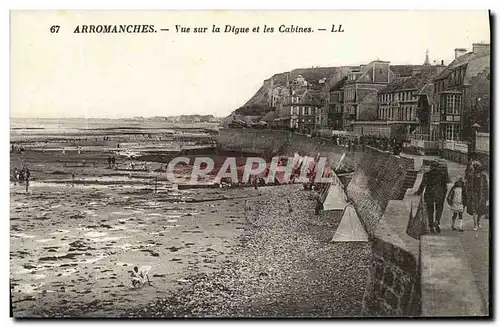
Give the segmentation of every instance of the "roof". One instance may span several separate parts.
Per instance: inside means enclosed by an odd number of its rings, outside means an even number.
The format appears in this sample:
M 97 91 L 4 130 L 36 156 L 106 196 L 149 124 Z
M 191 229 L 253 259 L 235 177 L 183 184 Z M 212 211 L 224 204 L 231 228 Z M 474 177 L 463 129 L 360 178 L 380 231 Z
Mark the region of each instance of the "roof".
M 403 89 L 403 86 L 409 78 L 407 77 L 400 77 L 395 79 L 384 88 L 378 93 L 389 93 L 394 91 Z
M 321 92 L 316 90 L 310 90 L 309 93 L 311 97 L 313 105 L 314 104 L 320 104 L 321 102 Z
M 346 80 L 347 82 L 347 77 L 344 77 L 336 83 L 331 87 L 330 86 L 329 92 L 336 91 L 337 91 L 344 87 Z
M 476 57 L 474 59 L 470 60 L 467 66 L 466 73 L 464 79 L 464 84 L 471 84 L 471 82 L 472 78 L 476 77 L 476 76 L 484 71 L 488 71 L 489 72 L 491 68 L 491 58 L 489 54 L 484 56 Z
M 434 84 L 432 83 L 426 83 L 417 93 L 417 95 L 428 95 L 433 93 L 434 91 Z
M 396 75 L 398 75 L 401 77 L 411 76 L 412 74 L 412 70 L 415 68 L 419 68 L 422 66 L 420 65 L 391 65 L 390 68 L 392 72 Z
M 266 122 L 270 122 L 274 121 L 274 119 L 278 117 L 278 115 L 276 111 L 271 111 L 269 112 L 260 120 Z
M 469 52 L 459 57 L 450 63 L 439 75 L 435 77 L 436 81 L 438 79 L 442 79 L 447 78 L 450 73 L 457 67 L 463 64 L 469 63 L 475 59 L 483 58 L 484 57 L 488 57 L 488 61 L 489 61 L 490 53 L 489 51 L 484 53 L 479 53 Z
M 417 92 L 417 95 L 424 96 L 426 96 L 428 101 L 430 105 L 437 103 L 438 97 L 438 95 L 434 93 L 434 84 L 431 82 L 430 82 L 426 84 Z
M 299 88 L 301 89 L 292 90 L 295 92 L 291 95 L 294 96 L 302 96 L 302 97 L 306 95 L 308 90 L 305 88 Z
M 421 73 L 414 76 L 406 77 L 401 77 L 397 78 L 392 82 L 388 84 L 388 86 L 381 90 L 380 93 L 388 93 L 393 92 L 399 90 L 407 90 L 414 89 L 421 90 L 424 86 L 432 81 L 433 73 Z

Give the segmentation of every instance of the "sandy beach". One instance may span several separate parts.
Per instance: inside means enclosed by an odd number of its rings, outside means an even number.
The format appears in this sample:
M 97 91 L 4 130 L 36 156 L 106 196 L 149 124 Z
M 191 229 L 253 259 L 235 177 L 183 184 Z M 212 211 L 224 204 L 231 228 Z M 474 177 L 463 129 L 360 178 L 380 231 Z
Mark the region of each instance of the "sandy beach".
M 205 316 L 357 316 L 360 312 L 370 254 L 369 244 L 335 244 L 330 242 L 338 221 L 327 221 L 321 216 L 314 216 L 314 201 L 310 191 L 304 191 L 300 185 L 267 186 L 258 188 L 181 190 L 166 180 L 159 169 L 163 160 L 157 149 L 167 149 L 164 132 L 160 131 L 150 139 L 140 140 L 143 136 L 114 133 L 111 140 L 102 141 L 102 134 L 82 137 L 54 135 L 18 140 L 14 145 L 23 147 L 25 151 L 11 153 L 11 168 L 29 166 L 32 176 L 27 194 L 23 185 L 10 183 L 11 239 L 10 262 L 13 317 L 170 317 Z M 157 158 L 147 163 L 151 170 L 129 169 L 130 162 L 136 162 L 138 168 L 147 161 L 127 158 L 117 154 L 117 142 L 122 150 L 142 148 L 136 144 L 148 143 L 148 158 Z M 131 287 L 130 272 L 134 266 L 150 266 L 151 284 L 135 289 Z M 109 155 L 117 155 L 118 169 L 111 169 L 106 161 Z M 170 144 L 194 141 L 171 138 Z M 287 200 L 292 203 L 293 211 L 289 212 Z

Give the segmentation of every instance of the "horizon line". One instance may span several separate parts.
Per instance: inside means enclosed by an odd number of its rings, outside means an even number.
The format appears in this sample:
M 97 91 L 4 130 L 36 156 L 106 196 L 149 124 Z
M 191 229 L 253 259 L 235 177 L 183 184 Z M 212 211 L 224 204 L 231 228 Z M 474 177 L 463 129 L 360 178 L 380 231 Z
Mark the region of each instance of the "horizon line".
M 115 120 L 124 119 L 141 119 L 164 118 L 171 118 L 183 116 L 193 116 L 197 115 L 202 116 L 212 115 L 215 118 L 224 118 L 227 116 L 218 116 L 211 114 L 184 114 L 186 115 L 168 116 L 139 116 L 131 117 L 133 116 L 127 117 L 42 117 L 38 116 L 34 117 L 9 117 L 10 120 L 15 119 L 111 119 Z

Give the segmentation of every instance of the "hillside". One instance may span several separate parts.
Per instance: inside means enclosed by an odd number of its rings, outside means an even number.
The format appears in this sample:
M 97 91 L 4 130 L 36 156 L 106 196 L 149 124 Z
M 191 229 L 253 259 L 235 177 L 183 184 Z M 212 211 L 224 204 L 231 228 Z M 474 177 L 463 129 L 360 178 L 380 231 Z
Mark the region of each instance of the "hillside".
M 302 75 L 309 83 L 317 84 L 320 79 L 331 76 L 337 71 L 338 67 L 314 67 L 312 68 L 303 68 L 295 69 L 289 72 L 286 72 L 273 75 L 271 78 L 264 80 L 263 84 L 259 90 L 241 107 L 235 110 L 234 113 L 236 114 L 252 116 L 263 116 L 269 111 L 268 102 L 268 92 L 271 85 L 271 79 L 275 86 L 286 86 L 288 74 L 289 81 L 292 81 L 296 79 L 298 75 Z

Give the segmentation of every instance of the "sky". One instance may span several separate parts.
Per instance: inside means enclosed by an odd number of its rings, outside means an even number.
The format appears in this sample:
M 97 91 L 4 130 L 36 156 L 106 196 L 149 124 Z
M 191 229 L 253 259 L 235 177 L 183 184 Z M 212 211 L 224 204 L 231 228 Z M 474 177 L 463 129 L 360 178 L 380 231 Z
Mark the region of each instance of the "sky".
M 365 64 L 377 59 L 389 61 L 393 64 L 420 64 L 424 62 L 426 49 L 429 49 L 430 60 L 447 64 L 453 60 L 455 47 L 472 50 L 472 43 L 481 42 L 490 43 L 489 18 L 487 11 L 227 11 L 137 11 L 116 10 L 108 11 L 11 11 L 10 117 L 64 117 L 111 118 L 165 116 L 185 114 L 211 114 L 221 117 L 226 116 L 249 100 L 261 86 L 264 80 L 275 74 L 299 68 Z M 142 24 L 153 25 L 156 33 L 134 34 L 81 34 L 73 33 L 78 25 Z M 312 28 L 313 33 L 279 33 L 280 25 Z M 250 33 L 224 33 L 225 24 L 250 29 Z M 343 33 L 330 33 L 332 24 L 342 24 Z M 190 33 L 176 33 L 176 25 L 192 28 Z M 207 33 L 193 33 L 194 27 L 208 27 Z M 263 33 L 263 26 L 274 27 L 274 33 Z M 220 26 L 223 33 L 212 33 L 212 25 Z M 52 25 L 60 26 L 58 33 L 49 33 Z M 260 32 L 252 34 L 252 28 L 258 26 Z

